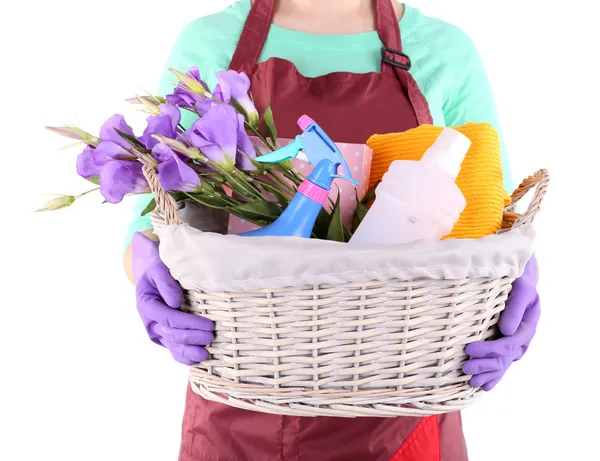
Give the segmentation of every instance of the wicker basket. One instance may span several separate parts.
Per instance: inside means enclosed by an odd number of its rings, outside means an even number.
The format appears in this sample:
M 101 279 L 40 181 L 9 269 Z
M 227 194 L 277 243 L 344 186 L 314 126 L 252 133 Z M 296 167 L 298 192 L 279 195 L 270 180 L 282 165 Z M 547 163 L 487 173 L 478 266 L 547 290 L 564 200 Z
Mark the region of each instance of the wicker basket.
M 497 334 L 496 325 L 514 280 L 506 277 L 499 279 L 435 280 L 431 279 L 375 281 L 361 284 L 323 285 L 234 293 L 215 293 L 186 291 L 186 305 L 181 309 L 216 321 L 216 338 L 209 348 L 210 359 L 191 369 L 192 389 L 204 398 L 244 409 L 275 414 L 303 416 L 382 417 L 429 415 L 465 409 L 480 395 L 481 390 L 469 386 L 469 378 L 460 370 L 466 358 L 465 346 L 472 342 L 491 338 Z M 532 221 L 539 209 L 549 182 L 548 171 L 541 170 L 522 183 L 512 196 L 512 203 L 506 210 L 502 233 Z M 147 168 L 145 172 L 157 201 L 157 207 L 153 219 L 156 226 L 180 223 L 173 199 L 162 191 L 153 170 Z M 529 191 L 535 188 L 535 193 L 527 211 L 520 216 L 515 213 L 515 205 Z

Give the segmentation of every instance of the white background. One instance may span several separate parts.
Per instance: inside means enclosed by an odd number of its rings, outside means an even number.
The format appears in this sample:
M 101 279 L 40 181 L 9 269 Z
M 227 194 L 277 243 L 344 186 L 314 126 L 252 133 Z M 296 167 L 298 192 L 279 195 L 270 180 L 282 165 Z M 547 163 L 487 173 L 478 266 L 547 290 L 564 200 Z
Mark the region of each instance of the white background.
M 135 308 L 133 291 L 122 271 L 122 241 L 130 215 L 129 206 L 100 205 L 99 196 L 91 196 L 67 211 L 34 215 L 33 211 L 47 199 L 41 193 L 76 193 L 89 186 L 74 173 L 75 151 L 60 151 L 64 139 L 45 132 L 42 127 L 68 121 L 93 130 L 115 112 L 131 110 L 121 101 L 141 88 L 153 90 L 174 38 L 188 20 L 222 8 L 231 1 L 83 1 L 54 0 L 4 3 L 0 15 L 2 100 L 0 185 L 2 193 L 0 276 L 0 459 L 9 461 L 36 460 L 176 460 L 188 370 L 147 340 Z M 598 370 L 596 350 L 600 303 L 597 293 L 599 285 L 597 215 L 599 160 L 598 74 L 592 68 L 597 65 L 598 27 L 592 1 L 506 1 L 502 2 L 413 0 L 411 4 L 460 26 L 472 36 L 486 64 L 495 93 L 516 181 L 545 166 L 555 178 L 539 222 L 538 248 L 543 315 L 537 337 L 524 361 L 514 366 L 497 389 L 464 413 L 465 429 L 472 460 L 586 460 L 597 457 Z M 143 117 L 137 115 L 136 126 L 143 126 Z

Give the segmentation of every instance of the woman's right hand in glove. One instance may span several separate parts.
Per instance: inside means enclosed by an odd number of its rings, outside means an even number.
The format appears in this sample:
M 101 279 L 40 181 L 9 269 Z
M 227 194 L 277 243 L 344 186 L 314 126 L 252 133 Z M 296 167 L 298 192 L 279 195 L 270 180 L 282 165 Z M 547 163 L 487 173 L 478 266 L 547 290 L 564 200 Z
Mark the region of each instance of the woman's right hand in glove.
M 141 233 L 136 233 L 133 238 L 132 245 L 132 255 L 133 275 L 136 281 L 136 292 L 137 308 L 149 336 L 152 341 L 168 349 L 175 360 L 186 365 L 194 365 L 207 359 L 208 353 L 204 347 L 210 344 L 213 340 L 214 325 L 212 321 L 179 310 L 184 300 L 181 288 L 159 256 L 158 244 Z

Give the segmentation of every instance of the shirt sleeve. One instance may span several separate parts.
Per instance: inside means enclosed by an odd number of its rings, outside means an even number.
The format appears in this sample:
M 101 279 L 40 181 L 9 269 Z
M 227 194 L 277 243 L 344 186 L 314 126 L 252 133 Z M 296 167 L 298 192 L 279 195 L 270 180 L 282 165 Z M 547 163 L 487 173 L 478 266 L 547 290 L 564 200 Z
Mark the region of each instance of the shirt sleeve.
M 449 84 L 445 90 L 443 110 L 446 126 L 459 126 L 471 122 L 487 122 L 495 128 L 500 135 L 504 186 L 508 193 L 512 193 L 514 189 L 514 184 L 508 155 L 502 134 L 492 90 L 483 63 L 477 50 L 471 39 L 458 28 L 453 28 L 451 33 L 446 39 L 446 46 L 444 50 L 444 60 L 450 73 Z

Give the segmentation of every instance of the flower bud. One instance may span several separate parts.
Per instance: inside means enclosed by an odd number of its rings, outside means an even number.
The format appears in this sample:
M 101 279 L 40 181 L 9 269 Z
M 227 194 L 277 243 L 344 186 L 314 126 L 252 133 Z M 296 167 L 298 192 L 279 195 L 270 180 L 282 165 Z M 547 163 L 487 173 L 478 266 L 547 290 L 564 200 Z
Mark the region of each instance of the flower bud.
M 71 126 L 51 127 L 47 126 L 46 129 L 53 132 L 65 137 L 83 142 L 91 146 L 97 146 L 100 141 L 98 138 L 88 133 L 83 130 L 76 127 Z
M 160 104 L 162 104 L 161 100 L 165 99 L 152 96 L 136 96 L 138 97 L 128 99 L 125 101 L 135 104 L 144 106 L 144 109 L 139 109 L 143 112 L 153 115 L 160 115 Z
M 72 205 L 75 201 L 76 197 L 72 195 L 61 195 L 49 201 L 41 208 L 35 211 L 37 212 L 52 211 L 68 207 Z
M 192 92 L 196 94 L 205 96 L 210 94 L 204 85 L 198 80 L 186 74 L 184 74 L 174 69 L 170 68 L 170 71 L 174 73 L 180 81 L 180 84 L 183 84 L 183 88 Z

